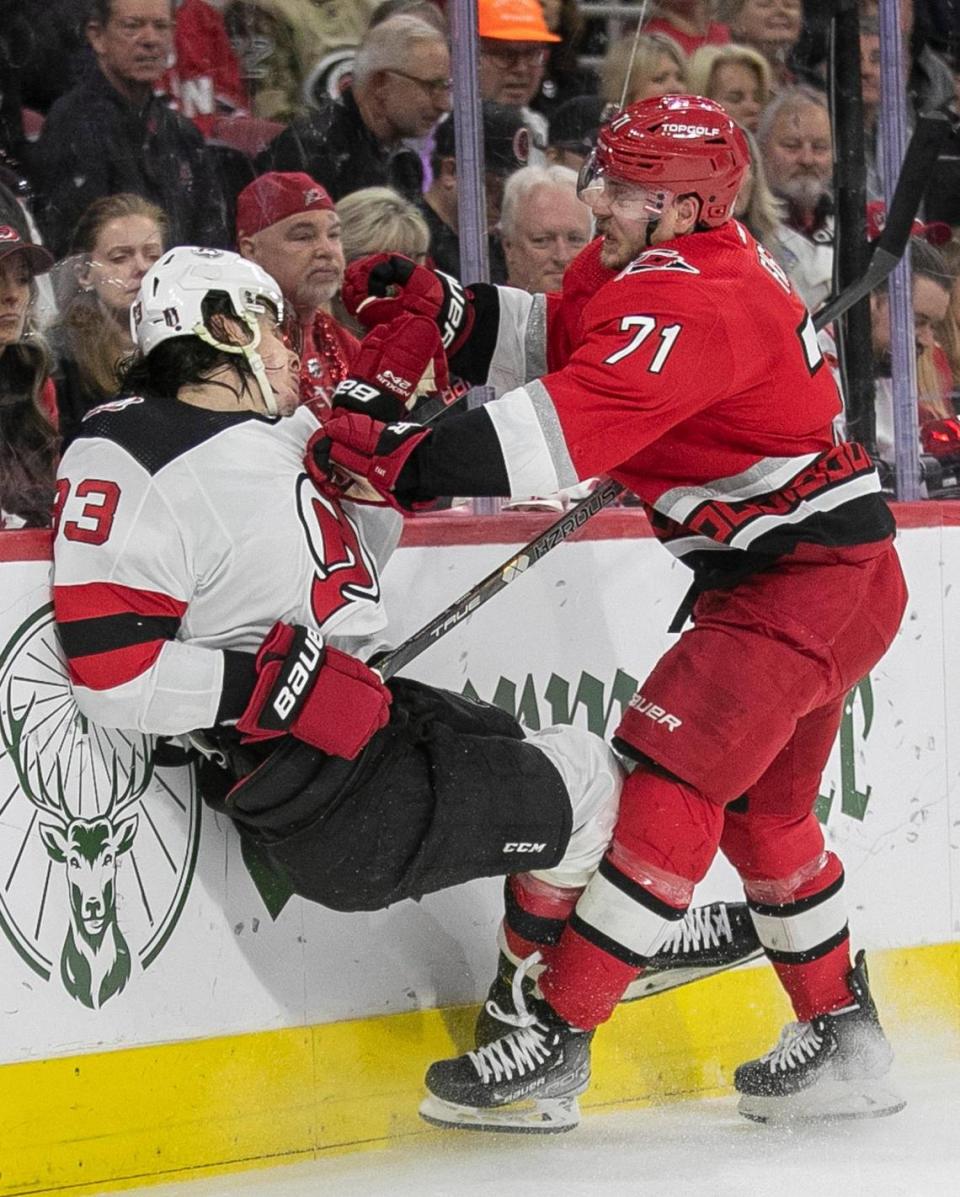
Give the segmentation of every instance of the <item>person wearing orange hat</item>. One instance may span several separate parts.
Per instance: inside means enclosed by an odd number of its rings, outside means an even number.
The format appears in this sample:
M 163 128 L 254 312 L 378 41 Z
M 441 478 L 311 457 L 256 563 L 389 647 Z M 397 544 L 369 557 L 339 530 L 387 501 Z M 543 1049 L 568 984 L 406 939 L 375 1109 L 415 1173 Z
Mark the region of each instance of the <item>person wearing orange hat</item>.
M 316 180 L 303 172 L 268 172 L 252 182 L 238 195 L 236 229 L 238 250 L 242 256 L 254 261 L 276 280 L 296 320 L 301 363 L 301 400 L 319 415 L 329 409 L 329 395 L 347 375 L 360 343 L 324 309 L 339 289 L 345 267 L 339 219 L 330 195 Z
M 545 117 L 529 107 L 542 81 L 549 45 L 561 41 L 560 37 L 549 30 L 539 0 L 478 0 L 478 31 L 480 40 L 478 63 L 479 86 L 482 99 L 519 107 L 525 123 L 530 131 L 532 143 L 530 161 L 535 164 L 544 164 L 548 126 Z

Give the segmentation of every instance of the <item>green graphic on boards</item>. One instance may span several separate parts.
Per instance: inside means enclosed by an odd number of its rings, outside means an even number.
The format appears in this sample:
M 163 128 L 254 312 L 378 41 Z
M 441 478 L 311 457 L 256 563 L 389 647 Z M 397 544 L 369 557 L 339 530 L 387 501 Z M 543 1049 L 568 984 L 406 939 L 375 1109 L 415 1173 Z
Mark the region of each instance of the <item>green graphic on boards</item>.
M 90 724 L 76 706 L 55 632 L 51 604 L 44 605 L 20 625 L 0 652 L 0 928 L 23 961 L 45 981 L 57 976 L 68 995 L 94 1010 L 122 993 L 136 970 L 148 968 L 165 946 L 183 910 L 196 864 L 200 829 L 200 804 L 192 769 L 155 767 L 153 737 Z
M 532 674 L 527 674 L 520 682 L 501 676 L 488 700 L 516 717 L 525 726 L 534 731 L 555 724 L 578 724 L 601 736 L 609 737 L 638 687 L 638 681 L 618 668 L 609 684 L 585 671 L 573 682 L 553 672 L 541 690 Z M 851 690 L 845 699 L 839 732 L 840 798 L 839 810 L 842 815 L 863 821 L 873 789 L 868 783 L 862 790 L 858 784 L 858 759 L 873 725 L 874 699 L 869 674 Z M 819 821 L 825 824 L 834 808 L 838 787 L 831 780 L 828 794 L 820 794 L 814 809 Z M 475 699 L 484 698 L 468 680 L 462 689 L 465 696 Z

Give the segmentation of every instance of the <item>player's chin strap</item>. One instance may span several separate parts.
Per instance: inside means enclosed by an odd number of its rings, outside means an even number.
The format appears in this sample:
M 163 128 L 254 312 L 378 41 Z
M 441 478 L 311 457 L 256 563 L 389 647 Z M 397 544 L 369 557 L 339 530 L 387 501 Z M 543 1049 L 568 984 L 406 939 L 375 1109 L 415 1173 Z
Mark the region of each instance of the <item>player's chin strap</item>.
M 217 350 L 234 355 L 242 355 L 250 367 L 258 386 L 268 414 L 275 417 L 279 414 L 275 395 L 267 377 L 265 367 L 258 349 L 261 339 L 261 328 L 255 314 L 247 309 L 237 316 L 250 330 L 252 340 L 242 345 L 232 344 L 218 340 L 205 324 L 200 320 L 192 330 L 198 338 Z

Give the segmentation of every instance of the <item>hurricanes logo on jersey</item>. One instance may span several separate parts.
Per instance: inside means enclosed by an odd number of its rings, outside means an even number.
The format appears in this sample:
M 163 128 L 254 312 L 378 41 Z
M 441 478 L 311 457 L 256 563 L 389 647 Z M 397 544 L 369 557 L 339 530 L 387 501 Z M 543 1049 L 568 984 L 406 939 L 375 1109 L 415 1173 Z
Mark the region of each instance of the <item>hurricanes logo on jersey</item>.
M 360 541 L 355 527 L 346 514 L 332 500 L 318 493 L 304 473 L 298 483 L 298 508 L 316 568 L 311 591 L 311 607 L 318 626 L 322 628 L 330 617 L 353 601 L 363 600 L 377 603 L 381 595 L 375 569 Z
M 657 271 L 665 271 L 678 272 L 699 275 L 700 271 L 685 260 L 677 251 L 654 248 L 642 253 L 622 271 L 617 280 L 642 272 Z

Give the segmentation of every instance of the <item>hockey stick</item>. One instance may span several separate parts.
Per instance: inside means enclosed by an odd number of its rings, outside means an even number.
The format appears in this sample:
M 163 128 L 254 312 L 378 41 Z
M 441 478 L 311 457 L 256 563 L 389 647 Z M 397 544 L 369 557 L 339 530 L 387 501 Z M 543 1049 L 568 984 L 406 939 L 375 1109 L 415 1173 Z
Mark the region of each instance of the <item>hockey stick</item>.
M 394 676 L 397 672 L 512 582 L 555 547 L 572 536 L 595 514 L 613 502 L 624 489 L 620 483 L 607 479 L 596 489 L 564 514 L 530 542 L 504 562 L 400 645 L 370 662 L 385 679 Z
M 593 492 L 570 509 L 529 543 L 519 550 L 395 649 L 379 655 L 369 662 L 385 680 L 393 676 L 538 561 L 557 545 L 571 538 L 594 515 L 614 502 L 624 490 L 623 485 L 607 478 Z M 904 249 L 912 220 L 912 210 L 906 223 L 907 235 L 902 235 L 900 218 L 886 244 L 883 274 L 878 272 L 868 284 L 876 253 L 866 276 L 854 282 L 812 319 L 818 333 L 831 321 L 844 312 L 892 269 Z M 897 253 L 897 238 L 903 237 Z M 888 257 L 893 259 L 890 265 L 885 264 Z
M 818 332 L 876 287 L 889 275 L 903 256 L 912 228 L 912 224 L 933 174 L 933 168 L 941 148 L 951 128 L 951 119 L 946 113 L 936 111 L 919 116 L 902 164 L 885 226 L 875 245 L 867 270 L 861 277 L 818 310 L 814 321 Z

